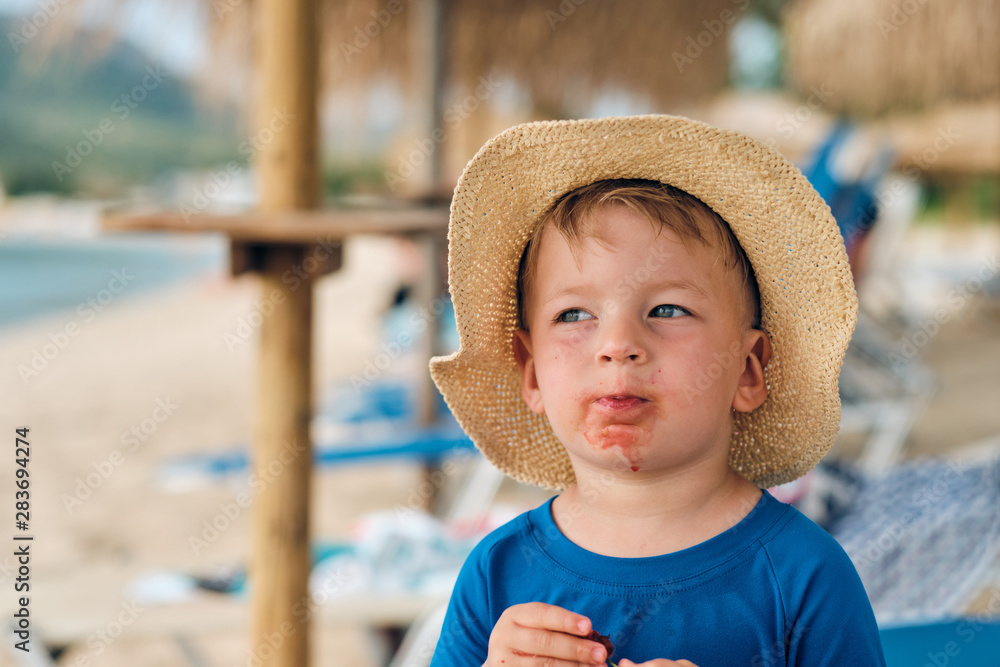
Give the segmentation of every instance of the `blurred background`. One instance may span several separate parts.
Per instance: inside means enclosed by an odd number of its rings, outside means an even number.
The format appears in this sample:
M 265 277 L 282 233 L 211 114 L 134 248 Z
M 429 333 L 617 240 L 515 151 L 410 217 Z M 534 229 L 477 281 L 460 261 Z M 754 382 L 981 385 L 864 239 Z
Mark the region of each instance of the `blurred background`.
M 829 203 L 840 226 L 856 277 L 862 314 L 841 377 L 843 432 L 826 462 L 800 481 L 773 491 L 827 528 L 849 552 L 868 590 L 892 665 L 1000 665 L 1000 41 L 998 0 L 510 0 L 324 0 L 314 19 L 320 27 L 318 158 L 324 211 L 431 211 L 440 234 L 356 232 L 316 247 L 342 247 L 342 267 L 317 279 L 313 292 L 311 598 L 300 601 L 301 616 L 310 618 L 315 665 L 421 665 L 429 659 L 438 615 L 466 553 L 484 533 L 552 495 L 505 479 L 483 463 L 428 386 L 427 357 L 458 348 L 454 320 L 443 278 L 443 210 L 463 166 L 487 139 L 521 121 L 651 113 L 679 114 L 752 135 L 794 160 Z M 0 665 L 264 665 L 286 639 L 252 643 L 248 613 L 253 501 L 272 480 L 250 471 L 261 326 L 275 309 L 253 271 L 238 271 L 226 233 L 194 230 L 209 216 L 238 223 L 260 203 L 258 156 L 295 117 L 294 109 L 260 110 L 256 1 L 0 0 L 0 420 L 12 442 L 16 428 L 30 427 L 32 497 L 31 658 L 5 641 Z M 0 558 L 4 618 L 17 609 L 13 547 Z M 152 214 L 174 221 L 158 231 L 109 230 L 107 222 Z M 13 506 L 14 446 L 0 467 Z

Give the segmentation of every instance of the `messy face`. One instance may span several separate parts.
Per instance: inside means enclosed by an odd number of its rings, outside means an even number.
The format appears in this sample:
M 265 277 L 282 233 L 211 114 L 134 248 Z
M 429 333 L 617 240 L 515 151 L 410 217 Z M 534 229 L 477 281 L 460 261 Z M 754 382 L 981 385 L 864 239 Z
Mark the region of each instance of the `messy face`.
M 743 293 L 741 279 L 720 260 L 718 250 L 701 241 L 684 242 L 667 225 L 657 229 L 647 219 L 623 205 L 610 204 L 594 210 L 593 235 L 578 240 L 573 246 L 554 229 L 543 230 L 538 257 L 538 268 L 526 294 L 529 330 L 515 333 L 514 350 L 522 371 L 522 392 L 532 411 L 546 414 L 555 433 L 569 453 L 574 466 L 636 474 L 675 470 L 707 461 L 726 465 L 732 425 L 731 409 L 748 410 L 757 407 L 765 396 L 748 396 L 741 389 L 750 371 L 760 372 L 760 362 L 767 363 L 766 333 L 748 328 L 741 301 Z

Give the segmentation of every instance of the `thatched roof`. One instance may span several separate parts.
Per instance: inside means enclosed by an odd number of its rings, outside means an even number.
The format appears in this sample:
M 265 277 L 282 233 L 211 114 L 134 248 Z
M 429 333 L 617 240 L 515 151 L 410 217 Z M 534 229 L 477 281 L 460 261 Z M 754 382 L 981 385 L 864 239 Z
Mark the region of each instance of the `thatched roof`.
M 911 111 L 950 101 L 980 100 L 1000 93 L 1000 0 L 796 0 L 784 12 L 788 47 L 788 72 L 790 82 L 801 90 L 822 89 L 829 91 L 826 109 L 861 116 L 879 115 L 889 111 Z
M 654 108 L 664 111 L 703 98 L 726 85 L 728 70 L 728 25 L 719 19 L 723 11 L 732 22 L 739 13 L 731 0 L 664 2 L 657 0 L 625 0 L 589 2 L 565 0 L 561 3 L 526 0 L 498 1 L 458 0 L 452 3 L 453 69 L 456 79 L 469 85 L 485 72 L 508 73 L 529 90 L 537 107 L 554 115 L 583 111 L 581 107 L 603 88 L 613 88 L 643 98 Z
M 748 3 L 725 0 L 603 0 L 596 2 L 573 0 L 439 0 L 447 20 L 449 81 L 455 93 L 466 94 L 477 86 L 481 75 L 510 76 L 530 95 L 534 108 L 547 116 L 579 114 L 601 90 L 621 90 L 663 112 L 699 100 L 725 86 L 728 74 L 728 35 L 735 20 L 744 12 Z M 326 94 L 344 94 L 369 88 L 374 77 L 386 76 L 408 89 L 414 75 L 415 31 L 424 29 L 419 14 L 427 0 L 323 0 L 323 83 Z M 200 74 L 207 92 L 231 89 L 231 80 L 246 81 L 252 67 L 253 0 L 188 0 L 201 4 L 212 38 L 213 57 Z M 60 13 L 61 20 L 73 16 L 73 11 Z M 125 10 L 130 0 L 117 0 Z M 87 3 L 75 0 L 78 8 Z

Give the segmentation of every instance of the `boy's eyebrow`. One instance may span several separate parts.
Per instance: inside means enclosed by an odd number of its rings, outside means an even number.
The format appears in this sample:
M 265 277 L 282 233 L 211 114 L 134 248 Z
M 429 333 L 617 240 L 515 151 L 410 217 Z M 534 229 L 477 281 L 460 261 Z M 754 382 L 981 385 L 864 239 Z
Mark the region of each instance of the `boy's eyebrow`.
M 702 297 L 709 298 L 709 294 L 706 289 L 694 281 L 684 278 L 672 278 L 654 282 L 644 282 L 643 286 L 655 290 L 661 290 L 678 289 L 693 292 Z M 590 296 L 594 291 L 590 285 L 568 285 L 556 289 L 542 299 L 539 303 L 548 303 L 564 296 L 579 296 L 583 297 Z M 622 280 L 619 284 L 632 288 L 635 283 Z
M 699 295 L 706 298 L 710 296 L 708 291 L 700 284 L 692 280 L 685 278 L 676 278 L 674 279 L 665 279 L 661 281 L 648 283 L 648 286 L 653 289 L 663 290 L 670 289 L 680 289 L 694 292 Z
M 557 288 L 543 298 L 539 300 L 539 303 L 548 303 L 564 296 L 589 296 L 592 290 L 585 287 L 570 285 Z

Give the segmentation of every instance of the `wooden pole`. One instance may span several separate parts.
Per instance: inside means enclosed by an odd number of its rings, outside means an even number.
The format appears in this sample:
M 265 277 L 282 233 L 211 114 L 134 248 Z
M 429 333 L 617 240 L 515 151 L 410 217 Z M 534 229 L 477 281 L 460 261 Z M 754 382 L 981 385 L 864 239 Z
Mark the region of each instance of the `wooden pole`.
M 431 137 L 435 145 L 429 157 L 427 169 L 418 169 L 413 176 L 412 188 L 422 195 L 441 195 L 445 147 L 442 142 L 447 128 L 445 121 L 445 91 L 448 73 L 449 17 L 450 5 L 447 0 L 426 0 L 412 5 L 410 11 L 414 12 L 414 28 L 411 32 L 411 43 L 414 87 L 419 104 L 414 106 L 419 110 L 421 137 Z
M 415 89 L 420 99 L 421 134 L 434 142 L 426 170 L 419 170 L 414 175 L 414 188 L 423 196 L 435 197 L 446 191 L 442 182 L 446 150 L 445 93 L 448 71 L 449 17 L 450 5 L 447 0 L 428 0 L 411 5 L 415 18 L 415 29 L 411 31 Z M 436 233 L 421 238 L 422 251 L 426 265 L 426 271 L 416 286 L 414 297 L 417 304 L 426 312 L 440 312 L 441 303 L 435 303 L 442 295 L 443 280 L 437 263 L 443 243 Z M 424 368 L 415 401 L 415 416 L 420 425 L 429 425 L 436 417 L 437 390 L 430 377 L 429 370 Z M 417 345 L 423 359 L 437 355 L 436 336 L 439 327 L 436 316 Z M 429 475 L 432 471 L 426 468 L 425 473 Z
M 310 567 L 310 507 L 312 448 L 309 429 L 312 411 L 312 277 L 303 270 L 309 246 L 298 244 L 269 244 L 261 249 L 260 268 L 261 297 L 275 307 L 272 313 L 263 319 L 261 329 L 253 471 L 264 486 L 255 503 L 252 563 L 252 651 L 262 667 L 302 667 L 310 664 L 310 633 L 307 610 L 311 609 L 308 587 Z M 317 207 L 321 202 L 318 123 L 319 0 L 259 0 L 256 4 L 259 87 L 256 129 L 260 208 L 265 213 Z

